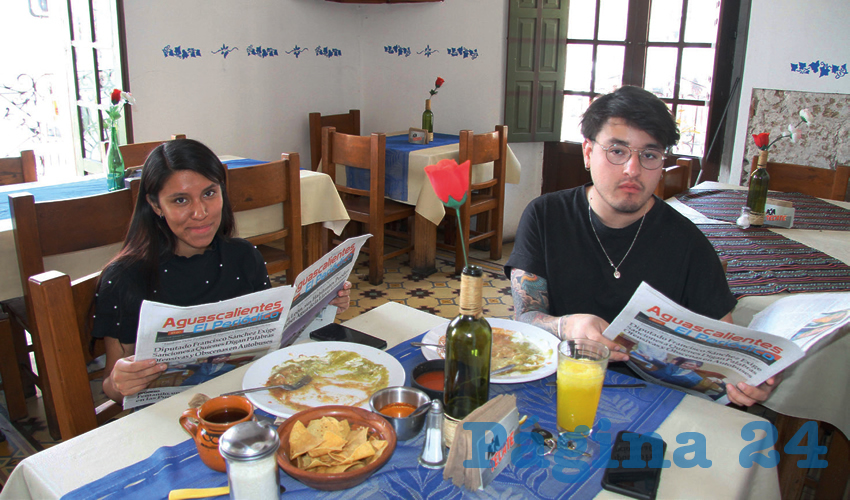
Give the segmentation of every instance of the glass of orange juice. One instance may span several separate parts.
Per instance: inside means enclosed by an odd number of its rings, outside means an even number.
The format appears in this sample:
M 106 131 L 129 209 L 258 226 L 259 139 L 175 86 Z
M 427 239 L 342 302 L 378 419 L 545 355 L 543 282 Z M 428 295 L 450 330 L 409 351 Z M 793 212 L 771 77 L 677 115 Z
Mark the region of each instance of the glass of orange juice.
M 557 423 L 559 432 L 571 435 L 588 437 L 592 428 L 597 410 L 610 353 L 608 348 L 602 343 L 587 339 L 565 340 L 559 343 L 559 361 L 557 373 Z

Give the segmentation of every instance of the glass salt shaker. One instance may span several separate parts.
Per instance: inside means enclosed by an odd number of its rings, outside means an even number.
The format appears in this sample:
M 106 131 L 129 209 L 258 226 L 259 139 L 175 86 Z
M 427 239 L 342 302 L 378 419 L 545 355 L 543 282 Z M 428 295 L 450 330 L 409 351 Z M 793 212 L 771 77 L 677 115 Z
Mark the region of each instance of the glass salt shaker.
M 281 442 L 274 428 L 254 421 L 239 423 L 227 430 L 220 438 L 219 450 L 226 463 L 231 500 L 275 500 L 280 498 L 279 477 L 279 470 L 276 460 L 276 453 Z
M 426 468 L 437 469 L 445 467 L 447 459 L 444 446 L 442 433 L 443 417 L 443 409 L 442 402 L 437 399 L 432 399 L 431 407 L 427 415 L 425 427 L 426 431 L 425 440 L 422 451 L 419 457 L 419 463 Z

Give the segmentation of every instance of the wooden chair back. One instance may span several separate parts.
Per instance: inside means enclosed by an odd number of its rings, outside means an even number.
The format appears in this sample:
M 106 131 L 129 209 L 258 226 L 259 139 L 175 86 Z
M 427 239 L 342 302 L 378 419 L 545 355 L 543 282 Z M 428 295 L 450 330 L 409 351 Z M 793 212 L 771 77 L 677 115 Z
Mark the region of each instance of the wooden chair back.
M 316 171 L 320 162 L 322 151 L 322 128 L 327 126 L 334 127 L 340 133 L 358 136 L 360 135 L 360 111 L 355 109 L 346 114 L 328 115 L 322 115 L 317 112 L 309 113 L 309 124 L 311 159 L 311 170 Z
M 507 126 L 497 125 L 494 131 L 475 135 L 471 130 L 460 131 L 459 154 L 459 163 L 470 160 L 471 165 L 493 162 L 493 178 L 483 182 L 475 183 L 471 174 L 469 192 L 465 204 L 460 207 L 461 228 L 457 229 L 457 242 L 438 245 L 444 248 L 454 249 L 456 256 L 456 272 L 460 273 L 463 268 L 463 248 L 459 245 L 464 245 L 468 254 L 470 246 L 474 243 L 487 240 L 489 244 L 491 259 L 498 260 L 502 255 L 507 147 Z M 472 230 L 470 226 L 472 216 L 477 216 L 476 230 Z
M 679 158 L 674 166 L 666 167 L 663 170 L 663 175 L 656 188 L 654 194 L 663 200 L 671 197 L 688 190 L 690 186 L 693 159 L 685 158 Z
M 6 185 L 30 182 L 35 182 L 37 178 L 36 162 L 34 152 L 31 150 L 21 151 L 21 157 L 16 157 L 0 158 L 0 185 Z
M 124 160 L 125 170 L 125 176 L 130 176 L 136 171 L 142 168 L 149 154 L 158 146 L 166 141 L 150 141 L 152 142 L 136 143 L 118 146 Z M 171 136 L 171 140 L 187 138 L 185 134 L 176 134 Z
M 50 380 L 52 406 L 55 412 L 61 438 L 67 440 L 95 428 L 122 411 L 122 407 L 111 400 L 96 406 L 92 392 L 87 365 L 94 357 L 103 353 L 103 339 L 94 339 L 90 336 L 93 302 L 100 273 L 89 275 L 72 283 L 68 276 L 57 271 L 49 271 L 31 277 L 28 281 L 28 295 L 32 297 L 34 315 L 39 327 L 39 340 L 43 361 L 39 366 L 42 376 Z M 91 345 L 97 346 L 93 353 L 90 349 Z
M 287 270 L 287 283 L 292 284 L 297 276 L 304 268 L 303 259 L 301 220 L 300 167 L 300 157 L 298 153 L 283 154 L 281 160 L 253 166 L 228 169 L 227 176 L 227 193 L 234 212 L 256 209 L 281 203 L 283 212 L 283 228 L 271 232 L 247 237 L 264 256 L 269 276 Z M 276 240 L 277 244 L 269 245 Z
M 850 166 L 836 166 L 835 170 L 808 166 L 772 162 L 768 161 L 766 168 L 770 176 L 769 189 L 784 192 L 798 192 L 820 198 L 842 201 L 846 200 L 848 189 L 848 180 L 850 180 Z M 758 165 L 758 156 L 754 156 L 752 166 Z
M 117 191 L 84 197 L 53 201 L 36 202 L 32 194 L 25 192 L 9 194 L 9 200 L 14 238 L 18 258 L 19 270 L 24 296 L 3 302 L 3 307 L 10 316 L 13 338 L 16 343 L 16 356 L 27 380 L 33 380 L 44 392 L 45 411 L 52 437 L 59 436 L 52 401 L 51 380 L 40 367 L 44 362 L 40 345 L 39 330 L 28 285 L 29 278 L 45 271 L 44 258 L 123 242 L 134 210 L 131 190 L 124 189 Z M 21 350 L 34 351 L 38 375 L 29 369 L 29 354 Z M 28 331 L 34 340 L 31 346 L 27 344 L 24 331 Z
M 385 170 L 386 136 L 382 133 L 373 133 L 369 136 L 363 137 L 336 132 L 335 127 L 322 127 L 322 171 L 328 174 L 333 181 L 352 220 L 364 224 L 367 232 L 373 234 L 363 249 L 369 256 L 369 282 L 374 285 L 382 284 L 384 260 L 412 251 L 412 228 L 406 233 L 389 230 L 384 226 L 388 223 L 414 217 L 414 206 L 402 204 L 385 198 Z M 337 182 L 336 173 L 337 164 L 349 166 L 369 172 L 369 190 L 353 188 Z M 401 248 L 385 253 L 386 235 L 396 236 L 407 240 Z

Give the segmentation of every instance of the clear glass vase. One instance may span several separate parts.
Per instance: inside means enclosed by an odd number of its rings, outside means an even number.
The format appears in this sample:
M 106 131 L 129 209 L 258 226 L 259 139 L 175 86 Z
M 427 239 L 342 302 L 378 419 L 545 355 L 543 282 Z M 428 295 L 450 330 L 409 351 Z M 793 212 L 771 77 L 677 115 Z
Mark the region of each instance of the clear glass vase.
M 119 148 L 118 139 L 117 128 L 114 124 L 110 126 L 110 132 L 109 143 L 104 164 L 107 175 L 108 191 L 114 191 L 124 188 L 124 161 Z

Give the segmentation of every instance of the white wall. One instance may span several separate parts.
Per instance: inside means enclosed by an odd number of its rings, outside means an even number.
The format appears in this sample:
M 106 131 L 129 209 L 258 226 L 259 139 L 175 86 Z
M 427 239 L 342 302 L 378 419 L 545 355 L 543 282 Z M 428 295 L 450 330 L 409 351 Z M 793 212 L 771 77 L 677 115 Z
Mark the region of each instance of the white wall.
M 231 0 L 125 0 L 130 85 L 137 102 L 133 109 L 135 141 L 159 140 L 177 132 L 207 143 L 215 152 L 269 160 L 288 150 L 302 154 L 302 165 L 309 162 L 308 112 L 317 111 L 328 114 L 361 108 L 361 132 L 405 130 L 420 125 L 424 102 L 438 75 L 447 81 L 433 101 L 436 132 L 455 133 L 464 128 L 484 132 L 503 122 L 504 77 L 508 0 L 470 0 L 417 4 L 347 5 L 319 0 L 258 0 L 235 2 Z M 511 146 L 522 165 L 522 184 L 507 186 L 505 236 L 512 239 L 523 207 L 541 192 L 542 144 L 516 144 Z M 180 59 L 162 56 L 165 45 L 200 48 L 204 54 L 199 58 Z M 276 48 L 280 55 L 270 58 L 246 57 L 245 48 L 250 44 Z M 476 59 L 449 56 L 446 48 L 461 46 L 478 50 Z M 317 46 L 342 49 L 343 57 L 317 57 L 313 50 Z M 224 44 L 240 48 L 225 59 L 209 52 Z M 409 57 L 386 53 L 383 47 L 397 45 L 411 48 Z M 284 53 L 296 45 L 310 49 L 297 58 Z M 428 57 L 416 53 L 428 46 L 437 52 Z
M 825 77 L 795 73 L 791 71 L 791 63 L 821 61 L 839 65 L 850 64 L 850 29 L 846 26 L 850 15 L 850 3 L 846 0 L 752 0 L 746 59 L 742 82 L 741 99 L 736 126 L 736 135 L 729 178 L 719 180 L 739 184 L 747 141 L 753 140 L 746 132 L 751 98 L 753 88 L 777 89 L 816 92 L 850 94 L 850 75 L 836 79 L 833 75 Z

